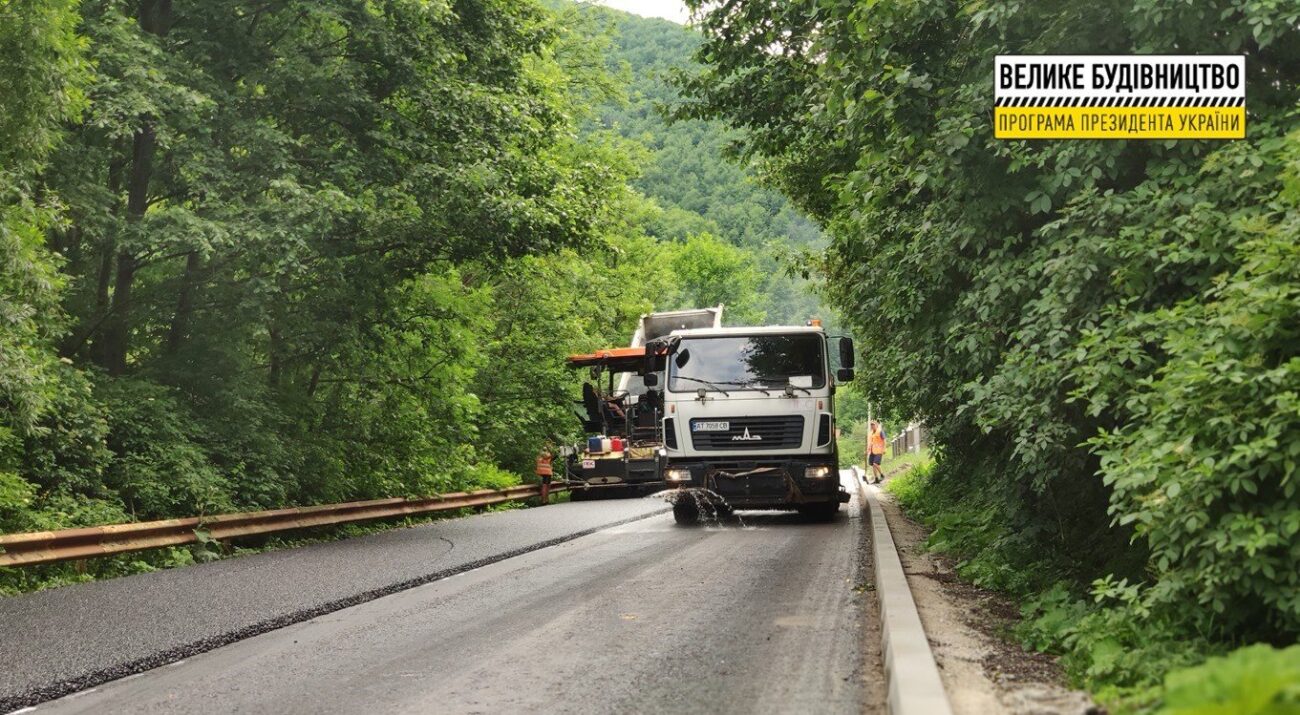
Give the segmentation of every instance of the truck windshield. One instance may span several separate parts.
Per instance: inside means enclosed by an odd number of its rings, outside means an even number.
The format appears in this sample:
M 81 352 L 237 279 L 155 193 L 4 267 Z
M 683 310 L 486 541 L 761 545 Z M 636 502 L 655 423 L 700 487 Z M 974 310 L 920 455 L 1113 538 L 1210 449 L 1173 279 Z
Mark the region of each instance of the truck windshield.
M 702 388 L 710 391 L 757 390 L 768 388 L 783 388 L 788 384 L 798 388 L 816 389 L 825 386 L 825 375 L 822 337 L 814 334 L 800 335 L 777 335 L 735 336 L 683 339 L 670 361 L 669 391 L 688 392 Z

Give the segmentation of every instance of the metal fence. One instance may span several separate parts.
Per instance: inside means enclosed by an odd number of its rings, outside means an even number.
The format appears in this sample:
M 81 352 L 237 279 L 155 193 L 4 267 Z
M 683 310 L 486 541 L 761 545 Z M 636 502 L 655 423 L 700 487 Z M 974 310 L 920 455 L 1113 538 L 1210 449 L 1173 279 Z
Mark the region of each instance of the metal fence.
M 928 444 L 928 434 L 923 424 L 913 422 L 908 424 L 906 428 L 896 435 L 890 442 L 892 457 L 898 457 L 908 453 L 917 452 Z

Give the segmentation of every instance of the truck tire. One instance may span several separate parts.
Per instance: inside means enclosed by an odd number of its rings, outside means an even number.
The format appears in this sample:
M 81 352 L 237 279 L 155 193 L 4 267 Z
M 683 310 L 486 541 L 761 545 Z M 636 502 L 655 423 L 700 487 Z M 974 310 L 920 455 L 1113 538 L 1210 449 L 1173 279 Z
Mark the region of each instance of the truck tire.
M 823 503 L 803 505 L 798 507 L 798 511 L 801 516 L 808 521 L 821 522 L 827 522 L 833 520 L 838 512 L 839 506 L 838 502 Z
M 673 514 L 675 522 L 679 525 L 686 526 L 691 526 L 698 525 L 700 515 L 698 507 L 694 502 L 683 499 L 676 502 L 673 506 Z

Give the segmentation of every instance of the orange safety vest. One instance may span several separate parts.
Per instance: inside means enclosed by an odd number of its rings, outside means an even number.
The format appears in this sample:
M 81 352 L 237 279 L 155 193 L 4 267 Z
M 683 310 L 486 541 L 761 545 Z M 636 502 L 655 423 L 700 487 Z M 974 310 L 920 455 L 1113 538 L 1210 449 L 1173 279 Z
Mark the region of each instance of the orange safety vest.
M 886 450 L 886 445 L 882 431 L 877 430 L 871 432 L 868 438 L 869 449 L 871 454 L 876 454 L 883 455 Z
M 537 457 L 535 471 L 538 476 L 553 476 L 552 463 L 552 457 L 549 453 L 543 452 Z

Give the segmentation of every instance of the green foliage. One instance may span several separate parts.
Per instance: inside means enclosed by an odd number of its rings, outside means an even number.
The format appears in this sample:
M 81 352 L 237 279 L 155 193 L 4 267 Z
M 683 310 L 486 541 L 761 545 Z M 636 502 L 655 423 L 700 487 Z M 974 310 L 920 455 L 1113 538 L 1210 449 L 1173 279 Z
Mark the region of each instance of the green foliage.
M 100 394 L 108 420 L 108 447 L 115 455 L 103 476 L 104 486 L 119 495 L 127 511 L 142 520 L 156 519 L 179 514 L 199 515 L 233 510 L 234 504 L 229 498 L 229 488 L 222 476 L 211 464 L 201 444 L 197 422 L 178 398 L 174 390 L 148 382 L 123 379 L 105 383 Z
M 722 241 L 709 234 L 699 234 L 688 237 L 669 252 L 670 265 L 678 286 L 677 306 L 705 306 L 725 304 L 725 317 L 733 325 L 763 324 L 765 315 L 759 307 L 760 297 L 754 286 L 759 282 L 759 269 L 752 254 Z
M 33 432 L 60 390 L 56 357 L 49 352 L 53 332 L 59 329 L 61 316 L 57 302 L 58 280 L 53 261 L 44 250 L 44 231 L 49 225 L 49 213 L 33 206 L 24 199 L 19 199 L 22 203 L 8 207 L 0 206 L 0 471 L 12 467 L 17 456 L 14 451 L 21 437 Z
M 925 461 L 918 466 L 910 469 L 890 479 L 884 488 L 900 505 L 910 513 L 923 514 L 928 485 L 932 477 L 934 466 L 933 461 Z
M 827 226 L 832 240 L 822 266 L 833 300 L 868 351 L 875 378 L 863 384 L 867 398 L 927 421 L 942 457 L 915 502 L 935 528 L 933 544 L 959 553 L 964 575 L 1029 597 L 1063 580 L 1076 600 L 1092 587 L 1100 598 L 1063 646 L 1072 674 L 1090 683 L 1137 687 L 1221 644 L 1294 639 L 1300 631 L 1297 463 L 1300 348 L 1297 332 L 1297 114 L 1300 10 L 1288 3 L 1044 2 L 754 2 L 708 7 L 702 21 L 706 70 L 688 81 L 683 116 L 724 119 L 742 132 L 743 149 L 767 170 L 765 177 Z M 1201 53 L 1249 53 L 1250 123 L 1246 142 L 1000 141 L 992 138 L 988 76 L 995 54 L 1175 52 L 1190 47 Z M 1150 644 L 1190 643 L 1188 650 Z
M 9 473 L 0 473 L 0 513 L 10 512 L 20 510 L 28 506 L 36 492 L 35 487 L 17 474 Z
M 78 16 L 74 2 L 30 2 L 26 0 L 5 0 L 0 3 L 0 119 L 0 532 L 24 520 L 37 489 L 23 469 L 25 441 L 47 434 L 43 422 L 52 416 L 73 388 L 51 348 L 53 341 L 66 327 L 57 296 L 63 281 L 57 272 L 58 260 L 46 250 L 45 235 L 59 223 L 56 203 L 34 190 L 38 174 L 56 139 L 60 124 L 75 117 L 82 107 L 81 83 L 85 81 L 81 42 L 74 31 Z
M 1062 569 L 1045 558 L 1037 545 L 1039 526 L 1032 523 L 1019 524 L 1019 528 L 1008 528 L 1002 517 L 1003 496 L 994 491 L 999 487 L 986 476 L 977 474 L 977 479 L 960 482 L 949 473 L 954 463 L 941 451 L 937 460 L 913 468 L 892 479 L 886 488 L 907 512 L 932 528 L 927 546 L 933 550 L 949 553 L 956 557 L 958 574 L 979 586 L 1021 594 L 1034 593 L 1049 586 L 1064 575 Z
M 1124 423 L 1090 440 L 1100 457 L 1105 481 L 1113 490 L 1110 512 L 1121 524 L 1130 524 L 1151 549 L 1150 563 L 1158 584 L 1148 595 L 1150 603 L 1178 607 L 1190 600 L 1199 605 L 1204 630 L 1223 629 L 1264 638 L 1276 630 L 1300 633 L 1300 484 L 1296 483 L 1300 451 L 1300 319 L 1300 245 L 1294 239 L 1300 229 L 1300 195 L 1276 187 L 1300 178 L 1300 131 L 1261 143 L 1257 150 L 1244 146 L 1223 149 L 1208 158 L 1196 186 L 1181 193 L 1182 199 L 1204 206 L 1225 192 L 1270 199 L 1262 205 L 1237 204 L 1225 217 L 1204 217 L 1218 235 L 1238 238 L 1222 251 L 1229 268 L 1213 276 L 1198 296 L 1145 311 L 1108 311 L 1107 319 L 1080 342 L 1087 354 L 1078 372 L 1087 376 L 1075 394 L 1093 410 L 1119 410 Z M 1115 374 L 1107 365 L 1130 354 L 1139 364 L 1135 374 Z M 1174 218 L 1146 208 L 1151 226 Z
M 841 427 L 867 422 L 869 413 L 867 400 L 863 396 L 863 381 L 870 379 L 870 374 L 864 374 L 860 380 L 837 387 L 835 405 L 837 421 Z
M 0 114 L 0 188 L 0 192 L 29 188 L 29 181 L 55 142 L 60 120 L 74 116 L 85 106 L 81 83 L 85 81 L 86 66 L 82 54 L 82 42 L 75 29 L 78 17 L 76 0 L 3 0 L 0 4 L 0 97 L 5 97 L 4 112 Z
M 1187 637 L 1187 620 L 1153 613 L 1141 605 L 1139 589 L 1124 580 L 1097 582 L 1091 599 L 1080 598 L 1062 581 L 1028 600 L 1021 610 L 1025 618 L 1015 632 L 1026 646 L 1061 655 L 1063 664 L 1075 682 L 1095 691 L 1101 700 L 1127 709 L 1151 700 L 1162 677 L 1168 672 L 1202 662 L 1207 654 L 1216 652 L 1217 646 L 1199 637 Z
M 1164 706 L 1159 712 L 1163 715 L 1278 715 L 1300 711 L 1300 645 L 1279 650 L 1262 644 L 1236 650 L 1224 657 L 1212 658 L 1203 665 L 1170 673 L 1165 680 Z
M 692 245 L 701 251 L 700 263 L 715 263 L 720 249 L 698 244 L 704 234 L 736 248 L 733 260 L 753 265 L 753 275 L 735 276 L 745 283 L 686 286 L 675 300 L 656 302 L 658 310 L 727 302 L 727 321 L 732 324 L 801 324 L 810 317 L 830 318 L 805 274 L 811 266 L 801 251 L 822 246 L 826 242 L 819 228 L 778 193 L 757 183 L 756 168 L 745 162 L 724 161 L 736 136 L 720 122 L 696 119 L 668 122 L 663 115 L 684 101 L 670 79 L 676 72 L 696 70 L 692 55 L 702 43 L 698 33 L 673 23 L 590 6 L 580 6 L 583 15 L 597 27 L 606 26 L 610 42 L 607 64 L 627 82 L 622 100 L 601 103 L 591 125 L 644 145 L 649 152 L 641 171 L 631 184 L 661 208 L 648 217 L 645 228 L 649 234 L 663 240 Z M 691 274 L 710 269 L 685 267 L 684 281 L 692 283 Z

